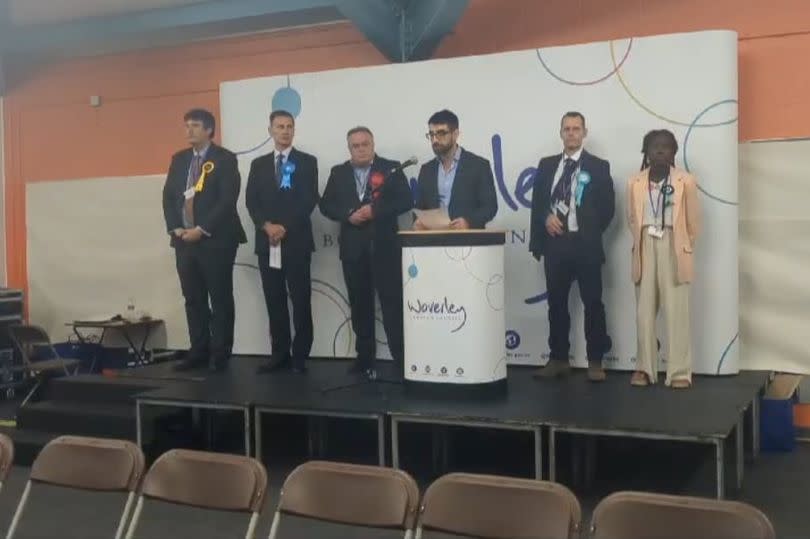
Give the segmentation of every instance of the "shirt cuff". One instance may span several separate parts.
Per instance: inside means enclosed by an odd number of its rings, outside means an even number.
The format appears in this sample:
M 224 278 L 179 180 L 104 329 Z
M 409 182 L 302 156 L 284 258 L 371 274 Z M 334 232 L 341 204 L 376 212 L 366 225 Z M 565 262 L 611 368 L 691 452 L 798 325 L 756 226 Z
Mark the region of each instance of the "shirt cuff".
M 210 237 L 211 237 L 211 234 L 200 226 L 198 226 L 194 228 L 196 228 L 202 232 L 205 236 Z

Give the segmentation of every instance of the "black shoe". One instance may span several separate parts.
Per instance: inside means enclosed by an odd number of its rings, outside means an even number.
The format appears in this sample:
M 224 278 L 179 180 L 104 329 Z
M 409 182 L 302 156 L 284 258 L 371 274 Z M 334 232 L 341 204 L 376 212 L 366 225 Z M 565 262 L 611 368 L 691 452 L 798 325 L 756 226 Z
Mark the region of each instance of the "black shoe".
M 295 374 L 305 374 L 308 370 L 305 364 L 296 364 L 291 367 L 291 372 Z
M 258 366 L 256 370 L 257 374 L 263 374 L 278 371 L 290 367 L 290 361 L 288 357 L 284 358 L 272 358 Z
M 218 359 L 209 361 L 209 371 L 214 372 L 221 372 L 225 371 L 228 367 L 229 361 L 228 359 Z
M 206 358 L 196 357 L 189 357 L 185 359 L 178 362 L 172 367 L 173 371 L 178 372 L 182 372 L 201 368 L 205 367 L 208 362 Z
M 368 360 L 354 360 L 347 370 L 347 374 L 353 375 L 360 374 L 365 374 L 372 369 L 372 362 Z

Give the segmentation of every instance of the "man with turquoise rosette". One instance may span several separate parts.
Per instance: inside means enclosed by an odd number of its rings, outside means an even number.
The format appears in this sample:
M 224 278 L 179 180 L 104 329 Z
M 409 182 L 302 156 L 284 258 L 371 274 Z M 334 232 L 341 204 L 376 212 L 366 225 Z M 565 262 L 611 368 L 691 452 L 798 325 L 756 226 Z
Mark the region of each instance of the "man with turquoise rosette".
M 586 347 L 589 381 L 600 382 L 606 378 L 602 363 L 603 355 L 610 350 L 612 343 L 607 333 L 605 309 L 602 300 L 602 281 L 601 270 L 606 258 L 601 237 L 613 218 L 615 209 L 615 194 L 608 162 L 585 151 L 583 145 L 587 132 L 584 116 L 578 112 L 566 112 L 561 119 L 560 135 L 564 146 L 564 153 L 542 158 L 538 164 L 532 196 L 530 250 L 535 258 L 543 261 L 548 295 L 549 343 L 549 362 L 534 374 L 540 378 L 554 378 L 568 374 L 570 370 L 570 321 L 568 298 L 572 283 L 577 281 L 584 308 Z
M 246 191 L 246 205 L 251 218 L 255 225 L 255 247 L 269 319 L 272 358 L 258 368 L 260 373 L 281 369 L 289 369 L 297 373 L 305 372 L 313 341 L 313 327 L 311 307 L 311 277 L 310 268 L 314 242 L 310 215 L 319 201 L 317 158 L 292 147 L 296 121 L 291 113 L 283 110 L 276 110 L 271 114 L 269 131 L 274 143 L 274 151 L 254 160 L 251 164 Z M 288 289 L 293 309 L 294 339 L 290 332 L 290 316 L 288 308 Z

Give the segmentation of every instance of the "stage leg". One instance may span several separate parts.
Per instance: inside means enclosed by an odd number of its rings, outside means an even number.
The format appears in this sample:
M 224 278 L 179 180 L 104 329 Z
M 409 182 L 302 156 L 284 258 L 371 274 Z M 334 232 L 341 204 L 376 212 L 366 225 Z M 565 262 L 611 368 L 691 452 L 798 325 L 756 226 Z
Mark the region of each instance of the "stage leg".
M 556 481 L 556 428 L 550 425 L 549 430 L 549 480 L 553 482 Z
M 596 446 L 598 440 L 596 436 L 589 436 L 585 441 L 585 452 L 584 475 L 584 485 L 586 489 L 592 488 L 595 479 L 596 471 Z
M 737 423 L 735 436 L 736 448 L 736 472 L 737 488 L 739 491 L 742 487 L 744 476 L 744 423 L 743 419 L 744 413 L 743 413 Z
M 542 480 L 543 476 L 542 439 L 542 426 L 537 426 L 533 428 L 534 440 L 534 452 L 535 474 L 535 478 L 538 480 Z
M 751 431 L 752 435 L 752 455 L 754 459 L 759 458 L 760 448 L 760 404 L 759 395 L 757 394 L 753 400 L 751 405 L 752 419 L 752 427 Z
M 391 417 L 391 429 L 392 451 L 392 467 L 396 469 L 400 469 L 399 447 L 398 426 L 398 421 L 395 417 Z
M 381 415 L 377 418 L 378 440 L 377 438 L 378 448 L 378 458 L 379 466 L 384 467 L 386 463 L 385 435 L 385 415 Z
M 245 453 L 247 457 L 251 457 L 251 440 L 250 433 L 251 435 L 250 422 L 250 415 L 249 408 L 245 407 L 243 412 L 244 416 L 244 433 Z
M 139 448 L 143 449 L 142 428 L 142 419 L 141 415 L 142 411 L 141 406 L 141 402 L 138 400 L 136 400 L 136 436 L 137 444 Z
M 725 439 L 719 438 L 714 440 L 716 451 L 716 477 L 717 499 L 724 499 L 725 495 L 725 471 L 724 448 Z
M 258 408 L 255 410 L 254 421 L 254 447 L 255 451 L 256 459 L 262 462 L 263 455 L 262 452 L 262 421 L 261 412 Z

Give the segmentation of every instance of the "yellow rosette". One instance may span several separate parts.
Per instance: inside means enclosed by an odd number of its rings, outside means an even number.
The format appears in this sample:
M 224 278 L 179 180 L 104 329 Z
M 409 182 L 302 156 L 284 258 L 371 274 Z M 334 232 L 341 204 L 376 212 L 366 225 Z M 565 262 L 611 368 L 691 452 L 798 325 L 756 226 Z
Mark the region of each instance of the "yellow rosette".
M 206 161 L 203 165 L 201 174 L 198 180 L 195 185 L 195 192 L 201 192 L 204 187 L 206 176 L 211 173 L 214 169 L 214 163 L 210 161 Z

